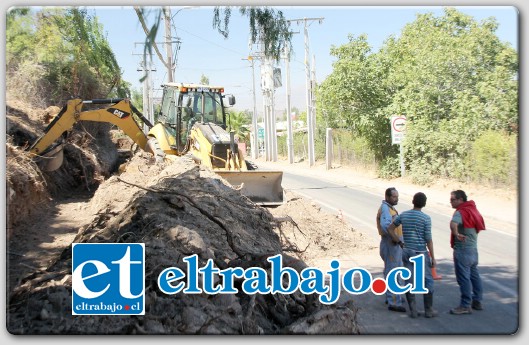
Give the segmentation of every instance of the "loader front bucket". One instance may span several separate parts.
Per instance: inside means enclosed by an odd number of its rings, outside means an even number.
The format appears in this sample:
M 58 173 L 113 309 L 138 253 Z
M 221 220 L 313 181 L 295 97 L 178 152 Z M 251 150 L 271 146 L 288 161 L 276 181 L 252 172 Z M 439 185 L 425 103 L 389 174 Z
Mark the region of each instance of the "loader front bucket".
M 214 171 L 236 188 L 240 188 L 241 194 L 247 197 L 255 203 L 264 206 L 277 206 L 284 203 L 284 192 L 281 185 L 283 172 L 279 171 L 268 171 L 253 170 L 249 171 Z

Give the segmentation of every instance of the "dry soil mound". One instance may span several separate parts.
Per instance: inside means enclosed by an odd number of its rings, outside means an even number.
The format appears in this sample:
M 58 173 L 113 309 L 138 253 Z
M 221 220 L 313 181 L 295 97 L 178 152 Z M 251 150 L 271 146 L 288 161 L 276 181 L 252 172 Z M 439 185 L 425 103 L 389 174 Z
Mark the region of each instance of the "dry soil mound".
M 306 267 L 304 263 L 283 253 L 281 243 L 273 228 L 274 218 L 268 210 L 255 205 L 209 170 L 202 170 L 191 161 L 184 158 L 177 158 L 165 166 L 148 165 L 148 158 L 136 155 L 122 175 L 112 177 L 99 188 L 91 202 L 91 207 L 98 212 L 91 224 L 80 230 L 74 242 L 85 243 L 105 243 L 136 242 L 145 243 L 146 253 L 146 311 L 144 316 L 71 316 L 71 249 L 67 248 L 47 270 L 35 273 L 14 290 L 9 302 L 8 329 L 15 334 L 127 334 L 131 333 L 154 334 L 231 334 L 356 333 L 355 314 L 353 307 L 320 305 L 316 295 L 307 295 L 297 292 L 289 295 L 271 294 L 249 296 L 243 293 L 222 295 L 188 294 L 167 295 L 158 290 L 157 281 L 159 273 L 167 267 L 178 267 L 188 274 L 182 258 L 197 253 L 202 267 L 210 258 L 220 270 L 229 267 L 259 267 L 269 270 L 268 256 L 283 254 L 285 264 L 299 271 Z
M 80 228 L 73 242 L 84 243 L 145 243 L 145 316 L 73 316 L 71 312 L 71 246 L 67 247 L 47 268 L 30 274 L 8 294 L 7 329 L 14 334 L 351 334 L 358 333 L 355 308 L 351 305 L 322 305 L 315 295 L 307 295 L 297 292 L 287 295 L 280 294 L 248 295 L 243 293 L 218 295 L 163 294 L 157 286 L 157 277 L 164 268 L 177 266 L 188 274 L 181 258 L 197 254 L 202 267 L 210 258 L 220 270 L 229 267 L 260 267 L 269 271 L 268 257 L 283 253 L 284 264 L 299 271 L 306 267 L 304 261 L 285 253 L 300 254 L 285 237 L 279 235 L 283 221 L 276 219 L 269 210 L 255 205 L 211 171 L 200 168 L 185 158 L 174 157 L 162 165 L 153 165 L 151 154 L 138 152 L 119 175 L 110 175 L 117 170 L 117 152 L 106 125 L 79 124 L 71 134 L 65 149 L 65 163 L 58 172 L 43 173 L 24 150 L 42 131 L 48 118 L 45 111 L 35 110 L 11 103 L 8 107 L 8 159 L 7 164 L 8 228 L 15 232 L 24 232 L 24 226 L 17 226 L 21 219 L 32 220 L 32 207 L 39 203 L 44 204 L 49 197 L 60 198 L 63 192 L 73 193 L 77 190 L 97 190 L 87 208 L 93 215 L 91 222 Z

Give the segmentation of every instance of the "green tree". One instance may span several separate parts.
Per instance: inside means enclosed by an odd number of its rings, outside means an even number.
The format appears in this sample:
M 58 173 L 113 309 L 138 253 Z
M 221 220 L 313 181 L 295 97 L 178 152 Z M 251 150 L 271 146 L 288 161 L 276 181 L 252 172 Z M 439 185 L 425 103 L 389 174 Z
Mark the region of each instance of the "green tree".
M 72 80 L 69 89 L 73 96 L 82 95 L 90 98 L 114 95 L 119 96 L 124 96 L 131 93 L 121 85 L 121 71 L 114 54 L 102 32 L 102 25 L 85 10 L 77 8 L 61 9 L 48 11 L 41 17 L 42 25 L 48 25 L 57 30 L 63 43 L 62 45 L 72 60 L 66 63 L 71 75 Z
M 203 74 L 202 73 L 200 80 L 200 84 L 205 85 L 209 85 L 210 81 L 209 83 L 209 78 Z
M 307 121 L 307 113 L 306 111 L 302 111 L 298 113 L 297 114 L 297 120 L 302 121 L 306 127 Z
M 474 140 L 484 131 L 493 130 L 516 134 L 518 130 L 518 80 L 518 59 L 516 51 L 509 45 L 500 41 L 496 34 L 497 24 L 494 18 L 488 18 L 480 23 L 452 8 L 446 8 L 443 16 L 437 17 L 430 13 L 418 15 L 415 21 L 406 25 L 398 38 L 389 37 L 378 52 L 372 53 L 365 35 L 350 36 L 348 44 L 331 48 L 331 54 L 337 58 L 333 66 L 333 71 L 318 89 L 318 109 L 327 126 L 346 128 L 356 135 L 367 139 L 384 171 L 398 171 L 397 145 L 391 145 L 389 117 L 396 114 L 408 116 L 406 138 L 403 143 L 407 169 L 418 176 L 437 176 L 458 177 L 465 176 L 464 159 Z
M 387 134 L 389 130 L 389 120 L 386 121 L 387 116 L 383 111 L 384 107 L 388 105 L 390 101 L 388 86 L 386 87 L 385 77 L 391 68 L 389 62 L 379 55 L 371 53 L 371 49 L 368 44 L 366 35 L 361 35 L 357 37 L 350 35 L 348 43 L 339 47 L 332 47 L 330 53 L 338 59 L 333 65 L 333 71 L 320 86 L 317 99 L 319 106 L 321 117 L 324 121 L 326 126 L 337 128 L 347 128 L 357 135 L 367 139 L 379 160 L 393 150 Z
M 237 112 L 229 110 L 227 114 L 227 131 L 234 131 L 236 136 L 239 138 L 239 142 L 244 142 L 249 144 L 250 138 L 250 133 L 249 126 L 250 128 L 251 119 L 246 112 L 242 111 Z
M 27 60 L 32 56 L 31 51 L 26 47 L 34 45 L 34 30 L 32 26 L 32 16 L 29 8 L 13 8 L 7 13 L 6 20 L 6 27 L 10 30 L 6 30 L 6 65 L 12 68 L 16 68 L 20 62 Z
M 121 71 L 107 40 L 103 35 L 101 24 L 85 10 L 73 7 L 67 8 L 44 7 L 34 13 L 20 8 L 9 12 L 6 29 L 6 49 L 8 78 L 8 85 L 11 91 L 35 103 L 60 104 L 66 99 L 73 97 L 80 97 L 85 99 L 111 97 L 124 97 L 129 95 L 130 84 L 121 80 Z
M 478 24 L 470 17 L 448 7 L 443 17 L 436 18 L 431 15 L 422 15 L 413 23 L 406 26 L 391 52 L 390 56 L 398 61 L 393 69 L 392 78 L 401 81 L 402 87 L 395 93 L 393 103 L 386 108 L 388 113 L 407 114 L 410 122 L 405 143 L 406 160 L 412 173 L 461 178 L 467 174 L 464 162 L 473 142 L 486 130 L 517 132 L 518 119 L 517 104 L 518 87 L 516 78 L 518 69 L 517 54 L 510 46 L 501 42 L 495 34 L 498 25 L 492 17 Z

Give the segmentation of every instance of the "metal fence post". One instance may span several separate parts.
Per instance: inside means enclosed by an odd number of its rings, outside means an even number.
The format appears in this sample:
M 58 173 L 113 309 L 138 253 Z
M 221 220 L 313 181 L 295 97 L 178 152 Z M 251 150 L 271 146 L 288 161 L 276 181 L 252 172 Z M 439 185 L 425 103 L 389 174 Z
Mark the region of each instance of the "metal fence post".
M 332 133 L 332 129 L 327 127 L 326 132 L 326 169 L 328 170 L 332 168 L 332 162 L 333 148 Z

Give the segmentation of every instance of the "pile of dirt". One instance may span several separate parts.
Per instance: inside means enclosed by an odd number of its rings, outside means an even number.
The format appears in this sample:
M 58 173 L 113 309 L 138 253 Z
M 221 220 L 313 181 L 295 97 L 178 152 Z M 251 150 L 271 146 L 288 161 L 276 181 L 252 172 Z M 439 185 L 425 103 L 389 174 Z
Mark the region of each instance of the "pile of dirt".
M 276 208 L 270 209 L 277 222 L 276 232 L 280 236 L 284 251 L 301 260 L 311 267 L 318 267 L 322 269 L 328 269 L 329 258 L 339 258 L 348 257 L 357 253 L 361 255 L 374 252 L 378 253 L 378 247 L 373 246 L 370 240 L 361 232 L 351 227 L 341 214 L 332 214 L 322 211 L 320 206 L 288 190 L 285 195 L 287 202 Z
M 339 220 L 331 216 L 327 220 L 317 209 L 313 212 L 323 223 L 288 215 L 295 203 L 270 211 L 254 204 L 209 169 L 199 167 L 191 160 L 184 157 L 171 157 L 163 164 L 154 165 L 151 154 L 138 151 L 118 176 L 116 169 L 117 148 L 103 128 L 90 128 L 92 135 L 86 129 L 92 125 L 83 124 L 73 132 L 74 141 L 69 142 L 70 150 L 65 150 L 65 162 L 70 162 L 54 173 L 42 173 L 21 147 L 24 141 L 17 133 L 28 135 L 27 143 L 37 136 L 33 128 L 44 128 L 43 121 L 26 111 L 8 113 L 8 132 L 12 154 L 6 170 L 11 172 L 16 162 L 26 181 L 15 175 L 8 176 L 8 193 L 13 193 L 7 204 L 9 224 L 14 232 L 24 231 L 17 224 L 16 212 L 27 212 L 29 219 L 33 216 L 29 210 L 34 204 L 34 191 L 40 188 L 40 203 L 50 196 L 57 197 L 65 190 L 96 190 L 85 210 L 94 216 L 79 229 L 73 243 L 145 243 L 145 316 L 73 316 L 71 310 L 71 269 L 72 265 L 71 246 L 67 246 L 46 269 L 36 271 L 23 279 L 8 295 L 7 328 L 13 334 L 357 334 L 356 308 L 350 303 L 343 305 L 322 305 L 316 295 L 306 295 L 297 291 L 289 295 L 277 294 L 188 294 L 166 295 L 156 286 L 159 272 L 168 267 L 177 267 L 188 274 L 182 258 L 196 254 L 202 267 L 210 258 L 219 269 L 231 267 L 260 267 L 270 272 L 270 263 L 265 259 L 282 253 L 284 266 L 292 267 L 299 272 L 308 266 L 303 257 L 313 250 L 332 250 L 331 236 L 321 231 L 326 220 L 330 228 Z M 299 245 L 291 240 L 297 230 L 306 238 Z M 315 225 L 301 228 L 297 222 Z M 353 243 L 345 241 L 343 249 Z M 317 239 L 311 238 L 318 233 L 322 234 Z
M 208 169 L 201 169 L 188 159 L 177 157 L 164 166 L 150 165 L 146 157 L 136 154 L 121 175 L 110 177 L 96 192 L 89 206 L 98 214 L 89 225 L 79 230 L 74 243 L 145 243 L 146 271 L 146 309 L 145 316 L 86 316 L 72 317 L 71 312 L 71 248 L 67 248 L 48 269 L 33 274 L 14 290 L 9 301 L 8 329 L 15 334 L 127 334 L 131 333 L 152 334 L 344 334 L 357 333 L 354 306 L 327 306 L 319 303 L 317 295 L 304 295 L 298 291 L 292 294 L 248 295 L 240 292 L 234 295 L 183 294 L 166 295 L 157 288 L 157 277 L 164 268 L 176 266 L 188 274 L 182 258 L 197 253 L 201 267 L 210 258 L 220 270 L 229 267 L 260 267 L 269 271 L 270 263 L 265 259 L 276 254 L 283 254 L 283 264 L 299 271 L 307 267 L 304 262 L 283 253 L 281 243 L 273 228 L 275 223 L 273 216 L 267 209 L 257 206 Z

